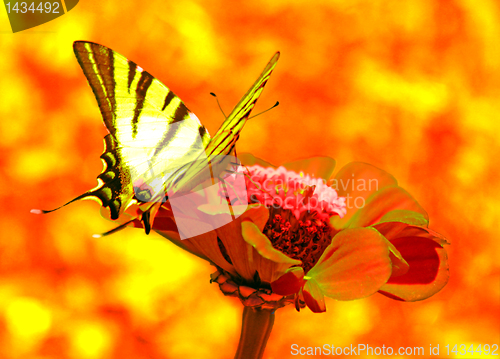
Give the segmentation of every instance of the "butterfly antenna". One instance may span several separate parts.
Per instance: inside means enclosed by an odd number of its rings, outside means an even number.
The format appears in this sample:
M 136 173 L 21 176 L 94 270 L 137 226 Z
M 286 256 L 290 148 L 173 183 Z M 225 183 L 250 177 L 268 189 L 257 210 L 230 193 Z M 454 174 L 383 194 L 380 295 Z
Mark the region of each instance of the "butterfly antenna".
M 227 118 L 227 117 L 220 104 L 218 98 L 216 94 L 212 92 L 210 92 L 211 95 L 215 97 L 218 105 L 225 118 L 226 120 Z
M 264 111 L 252 116 L 249 118 L 247 119 L 251 119 L 260 115 L 264 113 L 273 109 L 279 105 L 279 104 L 278 100 L 272 107 Z

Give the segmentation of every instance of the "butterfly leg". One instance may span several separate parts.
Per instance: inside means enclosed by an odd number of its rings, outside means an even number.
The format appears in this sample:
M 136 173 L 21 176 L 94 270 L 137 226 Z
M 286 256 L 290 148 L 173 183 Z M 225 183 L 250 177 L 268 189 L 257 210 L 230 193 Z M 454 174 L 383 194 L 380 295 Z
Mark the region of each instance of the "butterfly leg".
M 101 234 L 94 234 L 93 237 L 96 238 L 100 238 L 117 232 L 125 228 L 130 224 L 136 220 L 138 218 L 135 218 L 131 220 L 126 222 L 119 226 L 111 230 Z

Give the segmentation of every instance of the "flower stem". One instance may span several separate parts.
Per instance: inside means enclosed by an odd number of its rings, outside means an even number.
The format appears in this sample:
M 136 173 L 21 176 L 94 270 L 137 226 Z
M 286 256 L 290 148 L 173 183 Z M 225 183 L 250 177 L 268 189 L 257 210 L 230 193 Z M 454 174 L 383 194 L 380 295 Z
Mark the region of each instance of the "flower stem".
M 275 310 L 259 309 L 255 309 L 245 306 L 243 313 L 241 334 L 237 352 L 236 351 L 235 359 L 258 359 L 262 358 L 264 351 L 274 323 L 275 315 Z

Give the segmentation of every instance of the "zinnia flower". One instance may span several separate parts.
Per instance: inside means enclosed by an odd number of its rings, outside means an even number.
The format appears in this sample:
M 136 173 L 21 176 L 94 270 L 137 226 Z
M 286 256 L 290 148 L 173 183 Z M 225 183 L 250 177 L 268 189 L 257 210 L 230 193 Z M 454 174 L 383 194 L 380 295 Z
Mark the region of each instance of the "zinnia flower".
M 147 234 L 152 229 L 182 248 L 212 263 L 217 269 L 210 277 L 225 295 L 239 298 L 244 306 L 241 336 L 235 359 L 261 358 L 273 325 L 275 310 L 293 302 L 298 311 L 306 306 L 314 312 L 325 312 L 325 296 L 338 300 L 353 300 L 369 296 L 378 292 L 395 300 L 414 301 L 426 299 L 441 290 L 448 280 L 447 256 L 443 246 L 449 244 L 445 238 L 428 228 L 429 219 L 425 211 L 397 182 L 391 175 L 369 164 L 354 162 L 345 166 L 331 179 L 335 161 L 323 157 L 289 163 L 277 168 L 250 155 L 238 156 L 244 165 L 244 187 L 235 185 L 239 177 L 231 173 L 223 178 L 215 196 L 219 203 L 213 201 L 214 194 L 205 189 L 182 196 L 181 207 L 177 206 L 175 198 L 169 198 L 167 202 L 146 203 L 137 198 L 118 219 L 121 225 L 107 235 L 128 225 L 145 228 Z M 136 195 L 152 193 L 147 184 L 137 183 Z M 107 212 L 103 207 L 102 212 L 106 217 Z
M 243 214 L 226 225 L 194 237 L 181 240 L 176 225 L 172 209 L 168 201 L 160 207 L 155 217 L 152 228 L 181 247 L 211 262 L 218 269 L 211 277 L 225 295 L 238 297 L 245 306 L 257 309 L 275 309 L 293 302 L 298 310 L 306 306 L 314 312 L 326 311 L 324 296 L 339 300 L 353 300 L 369 296 L 378 292 L 396 300 L 413 301 L 425 299 L 439 291 L 447 283 L 448 273 L 446 255 L 443 245 L 448 243 L 443 237 L 428 228 L 428 216 L 416 201 L 400 187 L 392 176 L 373 166 L 363 163 L 350 163 L 340 170 L 335 177 L 328 181 L 336 162 L 327 158 L 318 158 L 296 162 L 277 168 L 251 156 L 240 156 L 246 166 L 246 193 L 240 193 L 235 197 L 248 196 L 241 202 L 250 204 Z M 203 221 L 203 216 L 221 216 L 225 214 L 215 206 L 208 208 L 200 206 L 201 211 L 182 220 L 196 222 Z M 134 225 L 141 228 L 142 222 L 137 220 Z M 231 205 L 238 207 L 238 201 L 232 200 Z

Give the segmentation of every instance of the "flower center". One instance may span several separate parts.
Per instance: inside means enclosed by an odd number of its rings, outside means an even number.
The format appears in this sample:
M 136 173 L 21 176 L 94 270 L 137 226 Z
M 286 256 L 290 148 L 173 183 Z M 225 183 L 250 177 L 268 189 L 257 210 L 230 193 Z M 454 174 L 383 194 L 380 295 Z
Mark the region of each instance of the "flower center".
M 274 208 L 270 208 L 270 218 L 266 224 L 263 233 L 271 240 L 273 247 L 279 250 L 288 256 L 292 258 L 301 260 L 305 274 L 315 265 L 326 248 L 331 243 L 332 233 L 332 229 L 326 221 L 317 220 L 313 214 L 304 215 L 301 220 L 297 220 L 290 210 L 277 210 Z
M 345 198 L 339 197 L 334 189 L 327 186 L 324 180 L 310 177 L 287 170 L 283 167 L 276 169 L 257 166 L 248 167 L 250 177 L 246 179 L 248 203 L 261 203 L 269 209 L 270 217 L 264 228 L 263 232 L 270 240 L 274 247 L 290 257 L 301 261 L 305 274 L 314 266 L 330 243 L 334 233 L 332 228 L 329 224 L 330 217 L 337 215 L 342 216 L 346 213 Z

